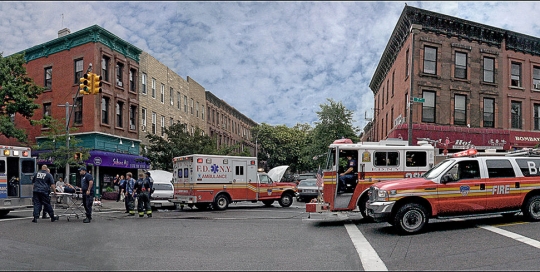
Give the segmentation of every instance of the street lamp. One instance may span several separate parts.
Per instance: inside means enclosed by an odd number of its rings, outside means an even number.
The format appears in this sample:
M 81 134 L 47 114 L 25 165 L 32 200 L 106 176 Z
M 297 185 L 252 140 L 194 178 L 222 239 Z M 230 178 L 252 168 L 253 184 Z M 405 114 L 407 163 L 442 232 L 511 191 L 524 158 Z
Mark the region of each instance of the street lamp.
M 408 124 L 408 145 L 412 145 L 413 129 L 412 127 L 413 123 L 412 119 L 413 109 L 413 84 L 414 72 L 415 74 L 414 67 L 414 51 L 415 53 L 414 44 L 415 46 L 414 40 L 415 34 L 419 32 L 422 28 L 422 26 L 417 24 L 411 24 L 410 30 L 411 36 L 411 43 L 412 41 L 410 59 L 411 59 L 410 84 L 408 102 L 409 109 Z

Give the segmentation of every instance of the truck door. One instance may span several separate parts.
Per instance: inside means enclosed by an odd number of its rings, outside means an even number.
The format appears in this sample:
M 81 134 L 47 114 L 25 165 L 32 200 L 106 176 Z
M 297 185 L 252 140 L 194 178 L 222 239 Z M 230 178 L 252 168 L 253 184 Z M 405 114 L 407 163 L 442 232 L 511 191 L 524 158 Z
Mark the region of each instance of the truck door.
M 486 159 L 486 168 L 488 172 L 488 179 L 486 179 L 487 203 L 487 210 L 496 210 L 514 208 L 519 209 L 521 205 L 521 188 L 520 183 L 525 180 L 521 178 L 516 178 L 516 172 L 511 163 L 508 159 Z M 536 163 L 540 163 L 540 160 L 535 159 Z
M 20 158 L 19 168 L 20 178 L 20 197 L 32 198 L 33 194 L 33 189 L 32 178 L 36 170 L 36 163 L 35 158 Z
M 274 184 L 271 178 L 266 174 L 262 173 L 258 174 L 258 186 L 257 190 L 258 194 L 258 200 L 273 199 L 277 198 L 275 197 L 281 193 L 273 191 L 274 187 Z
M 6 171 L 7 171 L 7 165 L 6 158 L 1 156 L 0 161 L 0 199 L 3 198 L 7 198 L 9 194 L 9 196 L 15 196 L 11 194 L 15 194 L 14 191 L 13 183 L 8 184 L 8 179 Z
M 247 162 L 240 160 L 233 160 L 232 164 L 233 166 L 233 176 L 232 174 L 233 182 L 233 187 L 234 189 L 232 194 L 234 194 L 233 199 L 248 199 L 249 196 L 247 179 Z

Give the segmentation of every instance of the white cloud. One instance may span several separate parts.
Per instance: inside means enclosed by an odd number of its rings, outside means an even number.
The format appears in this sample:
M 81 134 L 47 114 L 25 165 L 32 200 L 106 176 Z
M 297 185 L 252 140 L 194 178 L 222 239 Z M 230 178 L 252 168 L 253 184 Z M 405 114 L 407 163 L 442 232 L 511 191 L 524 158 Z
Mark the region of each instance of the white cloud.
M 318 2 L 137 2 L 1 2 L 0 11 L 0 52 L 9 55 L 56 38 L 58 30 L 66 26 L 72 32 L 97 24 L 152 55 L 184 78 L 190 76 L 208 90 L 256 122 L 292 126 L 298 123 L 311 123 L 317 119 L 316 112 L 328 97 L 341 102 L 355 113 L 355 125 L 361 128 L 366 124 L 364 113 L 373 109 L 373 95 L 368 85 L 404 6 L 405 2 Z M 533 36 L 540 36 L 539 24 L 537 20 L 540 2 L 407 2 L 408 5 Z

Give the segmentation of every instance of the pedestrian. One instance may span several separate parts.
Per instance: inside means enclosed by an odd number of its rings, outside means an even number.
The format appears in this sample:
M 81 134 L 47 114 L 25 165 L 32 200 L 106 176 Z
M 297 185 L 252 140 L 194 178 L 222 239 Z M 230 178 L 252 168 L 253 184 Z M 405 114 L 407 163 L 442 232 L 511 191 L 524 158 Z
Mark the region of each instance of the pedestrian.
M 52 190 L 56 195 L 56 190 L 53 176 L 48 172 L 48 168 L 46 165 L 42 165 L 41 170 L 35 173 L 32 178 L 33 188 L 33 195 L 32 199 L 33 203 L 33 218 L 32 222 L 37 223 L 42 207 L 43 207 L 44 211 L 48 213 L 51 219 L 51 222 L 55 222 L 59 218 L 54 215 L 54 211 L 50 203 L 50 198 L 49 193 L 52 186 Z
M 140 217 L 144 217 L 145 210 L 148 217 L 152 217 L 152 210 L 150 205 L 150 201 L 149 197 L 150 193 L 150 182 L 148 178 L 145 178 L 143 173 L 139 173 L 139 178 L 136 183 L 134 187 L 138 197 L 138 205 L 137 209 L 139 216 Z
M 85 223 L 90 223 L 92 219 L 92 207 L 94 199 L 94 190 L 93 185 L 94 181 L 92 176 L 87 170 L 85 166 L 82 166 L 78 169 L 81 176 L 82 199 L 84 208 L 85 209 L 86 217 L 83 221 Z
M 126 186 L 125 201 L 127 201 L 128 209 L 129 216 L 134 216 L 135 214 L 135 192 L 134 188 L 136 180 L 132 178 L 132 173 L 127 171 L 126 176 L 126 182 L 125 180 Z
M 151 173 L 148 171 L 147 170 L 145 174 L 146 176 L 145 180 L 150 184 L 150 190 L 148 195 L 150 200 L 151 199 L 153 198 L 151 198 L 153 191 L 154 193 L 153 185 L 154 181 L 152 177 L 151 178 Z
M 119 202 L 120 200 L 120 194 L 121 196 L 119 188 L 120 180 L 120 176 L 117 174 L 114 179 L 113 181 L 114 191 L 118 193 L 117 196 L 116 202 Z

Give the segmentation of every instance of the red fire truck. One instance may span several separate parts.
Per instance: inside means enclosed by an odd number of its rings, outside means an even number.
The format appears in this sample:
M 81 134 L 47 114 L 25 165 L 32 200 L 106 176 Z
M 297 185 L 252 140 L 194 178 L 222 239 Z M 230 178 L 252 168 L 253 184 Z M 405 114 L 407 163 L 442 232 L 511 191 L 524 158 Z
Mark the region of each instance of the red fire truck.
M 316 202 L 306 203 L 306 210 L 311 217 L 312 213 L 319 214 L 330 214 L 336 212 L 345 212 L 354 211 L 358 208 L 363 217 L 367 219 L 366 204 L 369 199 L 368 194 L 369 187 L 375 183 L 382 181 L 418 177 L 434 166 L 435 148 L 427 142 L 419 141 L 417 146 L 409 146 L 407 141 L 399 139 L 389 139 L 378 142 L 370 142 L 354 143 L 349 139 L 340 139 L 331 144 L 328 151 L 326 165 L 323 171 L 323 197 Z M 348 184 L 345 193 L 338 194 L 337 186 L 339 182 L 340 174 L 345 171 L 344 166 L 347 161 L 347 156 L 351 156 L 357 163 L 357 167 L 354 171 L 356 178 Z
M 36 168 L 36 159 L 31 157 L 31 149 L 27 147 L 11 146 L 6 146 L 0 145 L 0 216 L 4 216 L 13 210 L 32 206 L 33 185 L 31 180 Z
M 296 189 L 296 183 L 279 182 L 279 180 L 272 180 L 268 174 L 257 171 L 257 159 L 253 157 L 206 155 L 195 154 L 187 156 L 175 157 L 173 161 L 174 168 L 173 173 L 174 197 L 171 201 L 181 210 L 185 204 L 190 208 L 194 206 L 202 210 L 212 207 L 216 210 L 225 210 L 231 202 L 249 201 L 253 202 L 262 201 L 266 206 L 270 206 L 277 200 L 281 207 L 288 207 L 292 204 Z

